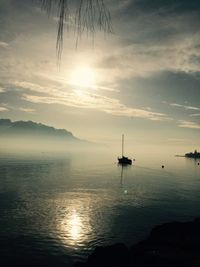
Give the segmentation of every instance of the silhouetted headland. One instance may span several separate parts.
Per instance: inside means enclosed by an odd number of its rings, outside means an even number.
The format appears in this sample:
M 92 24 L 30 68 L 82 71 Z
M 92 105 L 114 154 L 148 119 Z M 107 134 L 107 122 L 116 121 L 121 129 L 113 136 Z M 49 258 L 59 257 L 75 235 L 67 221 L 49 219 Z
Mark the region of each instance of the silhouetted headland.
M 84 263 L 80 262 L 75 263 L 73 267 L 115 267 L 113 266 L 122 267 L 200 267 L 200 218 L 196 218 L 194 221 L 184 222 L 172 222 L 159 225 L 153 228 L 148 238 L 145 240 L 129 248 L 124 243 L 120 243 L 104 247 L 97 247 Z
M 194 150 L 194 152 L 189 152 L 184 155 L 176 155 L 174 156 L 179 157 L 194 158 L 195 159 L 200 158 L 200 152 L 197 152 L 197 150 Z
M 8 149 L 16 151 L 27 150 L 25 151 L 30 151 L 39 149 L 44 150 L 61 150 L 65 151 L 68 149 L 89 149 L 94 147 L 98 147 L 98 144 L 91 142 L 86 140 L 80 139 L 75 136 L 69 131 L 65 129 L 57 129 L 51 126 L 48 126 L 44 124 L 31 121 L 12 121 L 9 119 L 0 119 L 0 134 L 1 148 L 7 151 Z
M 185 154 L 185 157 L 190 158 L 200 158 L 200 152 L 196 152 L 198 151 L 196 149 L 194 152 L 190 152 Z
M 48 126 L 44 124 L 31 121 L 12 121 L 9 119 L 0 119 L 0 150 L 9 153 L 22 153 L 26 152 L 30 153 L 41 152 L 61 153 L 70 152 L 74 152 L 83 150 L 87 150 L 87 151 L 96 149 L 100 150 L 103 149 L 103 145 L 93 142 L 82 139 L 80 139 L 72 134 L 71 132 L 65 129 L 57 129 L 51 126 Z
M 0 119 L 0 132 L 1 136 L 5 135 L 7 136 L 16 135 L 14 136 L 20 135 L 24 135 L 47 136 L 51 136 L 63 138 L 66 138 L 70 140 L 77 141 L 81 141 L 81 140 L 77 138 L 70 132 L 64 129 L 57 129 L 53 127 L 45 125 L 41 123 L 37 123 L 32 121 L 15 121 L 13 122 L 9 119 Z

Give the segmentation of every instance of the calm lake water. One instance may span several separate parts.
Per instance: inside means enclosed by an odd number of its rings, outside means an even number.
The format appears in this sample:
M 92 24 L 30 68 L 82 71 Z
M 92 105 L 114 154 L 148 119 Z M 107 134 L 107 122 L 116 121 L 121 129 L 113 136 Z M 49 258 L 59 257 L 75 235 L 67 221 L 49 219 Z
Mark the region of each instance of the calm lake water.
M 75 260 L 83 260 L 92 252 L 97 245 L 106 245 L 121 242 L 131 245 L 145 238 L 153 227 L 158 224 L 174 220 L 185 221 L 200 215 L 200 167 L 197 161 L 171 155 L 161 155 L 141 156 L 135 161 L 134 165 L 122 168 L 117 165 L 116 157 L 101 154 L 97 155 L 92 153 L 66 154 L 39 153 L 30 155 L 22 155 L 0 154 L 0 262 L 1 266 L 27 266 L 43 263 L 47 266 L 71 266 Z M 164 164 L 165 168 L 160 167 Z

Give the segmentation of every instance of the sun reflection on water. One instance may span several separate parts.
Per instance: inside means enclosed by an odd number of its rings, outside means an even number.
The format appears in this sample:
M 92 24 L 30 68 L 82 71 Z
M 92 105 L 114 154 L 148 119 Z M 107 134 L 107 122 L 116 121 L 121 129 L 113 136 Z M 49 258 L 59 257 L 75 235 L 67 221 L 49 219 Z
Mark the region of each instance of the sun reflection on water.
M 59 237 L 60 235 L 61 240 L 65 245 L 69 246 L 80 245 L 82 244 L 88 239 L 91 232 L 91 226 L 89 220 L 89 215 L 87 211 L 83 213 L 83 208 L 80 212 L 80 207 L 77 209 L 73 207 L 71 207 L 66 210 L 65 216 L 63 216 L 58 225 Z
M 72 214 L 68 220 L 68 228 L 69 226 L 68 230 L 72 240 L 76 241 L 77 240 L 78 240 L 82 233 L 83 226 L 82 222 L 80 218 L 76 212 L 76 210 L 73 210 Z

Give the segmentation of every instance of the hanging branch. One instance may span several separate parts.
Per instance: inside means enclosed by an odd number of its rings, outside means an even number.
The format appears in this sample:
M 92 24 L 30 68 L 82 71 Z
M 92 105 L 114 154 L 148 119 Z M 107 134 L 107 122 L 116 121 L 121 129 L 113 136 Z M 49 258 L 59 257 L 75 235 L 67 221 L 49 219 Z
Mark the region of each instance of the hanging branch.
M 79 40 L 84 32 L 88 35 L 94 36 L 95 31 L 98 29 L 106 33 L 112 33 L 112 25 L 110 13 L 106 5 L 105 4 L 105 0 L 77 0 L 79 1 L 71 0 L 37 0 L 41 3 L 41 8 L 46 11 L 49 16 L 54 8 L 58 9 L 57 10 L 58 21 L 57 42 L 56 44 L 57 56 L 60 61 L 63 47 L 63 38 L 65 22 L 70 19 L 73 12 L 69 8 L 69 4 L 76 2 L 76 5 L 74 14 L 75 18 L 74 25 L 75 33 L 77 37 L 76 40 L 76 46 Z

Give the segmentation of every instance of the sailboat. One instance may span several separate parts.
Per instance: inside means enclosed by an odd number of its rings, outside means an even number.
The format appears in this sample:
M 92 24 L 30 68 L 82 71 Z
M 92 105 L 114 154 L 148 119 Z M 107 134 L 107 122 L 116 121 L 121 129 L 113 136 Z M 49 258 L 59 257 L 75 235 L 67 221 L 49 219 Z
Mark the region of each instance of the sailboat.
M 124 156 L 124 133 L 122 136 L 122 156 L 120 159 L 118 156 L 118 163 L 122 165 L 131 165 L 132 164 L 132 160 L 127 157 Z

